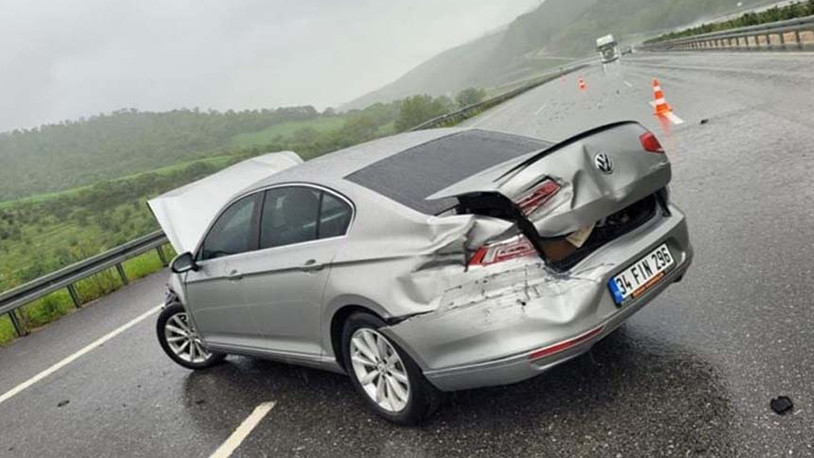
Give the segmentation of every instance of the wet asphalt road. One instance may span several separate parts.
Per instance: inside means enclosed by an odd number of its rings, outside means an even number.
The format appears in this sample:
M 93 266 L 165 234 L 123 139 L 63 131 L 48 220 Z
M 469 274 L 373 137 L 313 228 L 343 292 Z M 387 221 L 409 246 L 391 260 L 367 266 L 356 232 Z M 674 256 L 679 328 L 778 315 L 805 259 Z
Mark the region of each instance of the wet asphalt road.
M 237 451 L 236 456 L 814 456 L 814 310 L 814 178 L 814 54 L 740 54 L 637 55 L 606 72 L 599 66 L 583 71 L 589 90 L 578 92 L 575 74 L 541 87 L 473 119 L 468 124 L 557 140 L 604 122 L 636 118 L 659 134 L 675 165 L 671 198 L 687 212 L 697 257 L 689 274 L 588 353 L 535 379 L 512 386 L 455 393 L 429 423 L 417 428 L 397 428 L 368 413 L 343 376 L 236 356 L 209 372 L 191 373 L 175 365 L 161 353 L 154 337 L 153 316 L 0 405 L 0 456 L 206 456 L 216 449 L 260 402 L 272 400 L 277 404 Z M 162 301 L 164 272 L 137 283 L 0 351 L 0 394 Z M 652 116 L 650 78 L 659 77 L 667 98 L 684 124 L 667 127 Z M 771 397 L 788 394 L 796 404 L 792 415 L 778 416 L 768 408 Z

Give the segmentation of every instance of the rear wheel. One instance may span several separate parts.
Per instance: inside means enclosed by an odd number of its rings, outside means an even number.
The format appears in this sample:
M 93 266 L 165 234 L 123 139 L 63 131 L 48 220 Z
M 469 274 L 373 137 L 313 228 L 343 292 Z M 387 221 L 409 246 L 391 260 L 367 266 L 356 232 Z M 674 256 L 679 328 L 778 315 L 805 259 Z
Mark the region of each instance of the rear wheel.
M 205 369 L 223 361 L 226 355 L 210 352 L 204 345 L 186 311 L 181 304 L 177 303 L 164 308 L 158 318 L 156 331 L 160 345 L 165 352 L 173 361 L 182 366 L 191 369 Z
M 386 325 L 381 319 L 372 314 L 359 312 L 350 316 L 345 323 L 342 339 L 345 365 L 355 387 L 372 409 L 381 416 L 394 423 L 406 425 L 414 425 L 431 415 L 438 405 L 441 397 L 441 393 L 423 377 L 419 368 L 407 354 L 377 330 Z

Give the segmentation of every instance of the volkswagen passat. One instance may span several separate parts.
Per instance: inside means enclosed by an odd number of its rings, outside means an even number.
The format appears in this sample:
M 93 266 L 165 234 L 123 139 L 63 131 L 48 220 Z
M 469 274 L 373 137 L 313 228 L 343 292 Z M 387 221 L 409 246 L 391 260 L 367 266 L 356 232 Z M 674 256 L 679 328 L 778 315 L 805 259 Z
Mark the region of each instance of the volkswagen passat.
M 148 203 L 176 251 L 167 303 L 156 324 L 160 344 L 172 360 L 191 369 L 204 369 L 221 361 L 228 354 L 250 355 L 346 373 L 367 404 L 381 416 L 401 424 L 414 424 L 433 412 L 442 392 L 519 382 L 581 354 L 686 273 L 693 256 L 684 215 L 669 200 L 670 163 L 656 137 L 636 122 L 622 122 L 594 129 L 557 144 L 533 138 L 480 130 L 442 129 L 407 133 L 355 146 L 305 163 L 294 153 L 285 152 L 256 157 L 152 200 Z

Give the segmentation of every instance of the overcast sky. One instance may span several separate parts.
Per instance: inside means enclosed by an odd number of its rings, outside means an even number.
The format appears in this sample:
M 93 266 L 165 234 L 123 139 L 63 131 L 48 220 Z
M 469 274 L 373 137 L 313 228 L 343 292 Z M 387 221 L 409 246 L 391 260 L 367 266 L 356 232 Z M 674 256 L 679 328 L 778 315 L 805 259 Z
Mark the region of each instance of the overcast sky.
M 478 37 L 539 4 L 538 0 L 71 0 L 0 0 L 0 132 L 130 107 L 142 110 L 164 110 L 181 107 L 234 109 L 313 104 L 319 108 L 335 106 L 384 85 L 440 51 Z

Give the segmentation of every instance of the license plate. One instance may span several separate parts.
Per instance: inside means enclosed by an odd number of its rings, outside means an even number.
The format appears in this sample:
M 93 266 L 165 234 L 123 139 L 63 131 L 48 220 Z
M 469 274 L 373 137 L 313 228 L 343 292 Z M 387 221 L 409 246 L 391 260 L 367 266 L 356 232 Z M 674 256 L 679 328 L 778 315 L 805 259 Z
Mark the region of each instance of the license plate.
M 621 306 L 638 297 L 660 281 L 675 264 L 672 254 L 666 244 L 662 244 L 646 255 L 609 280 L 608 285 L 616 303 Z

